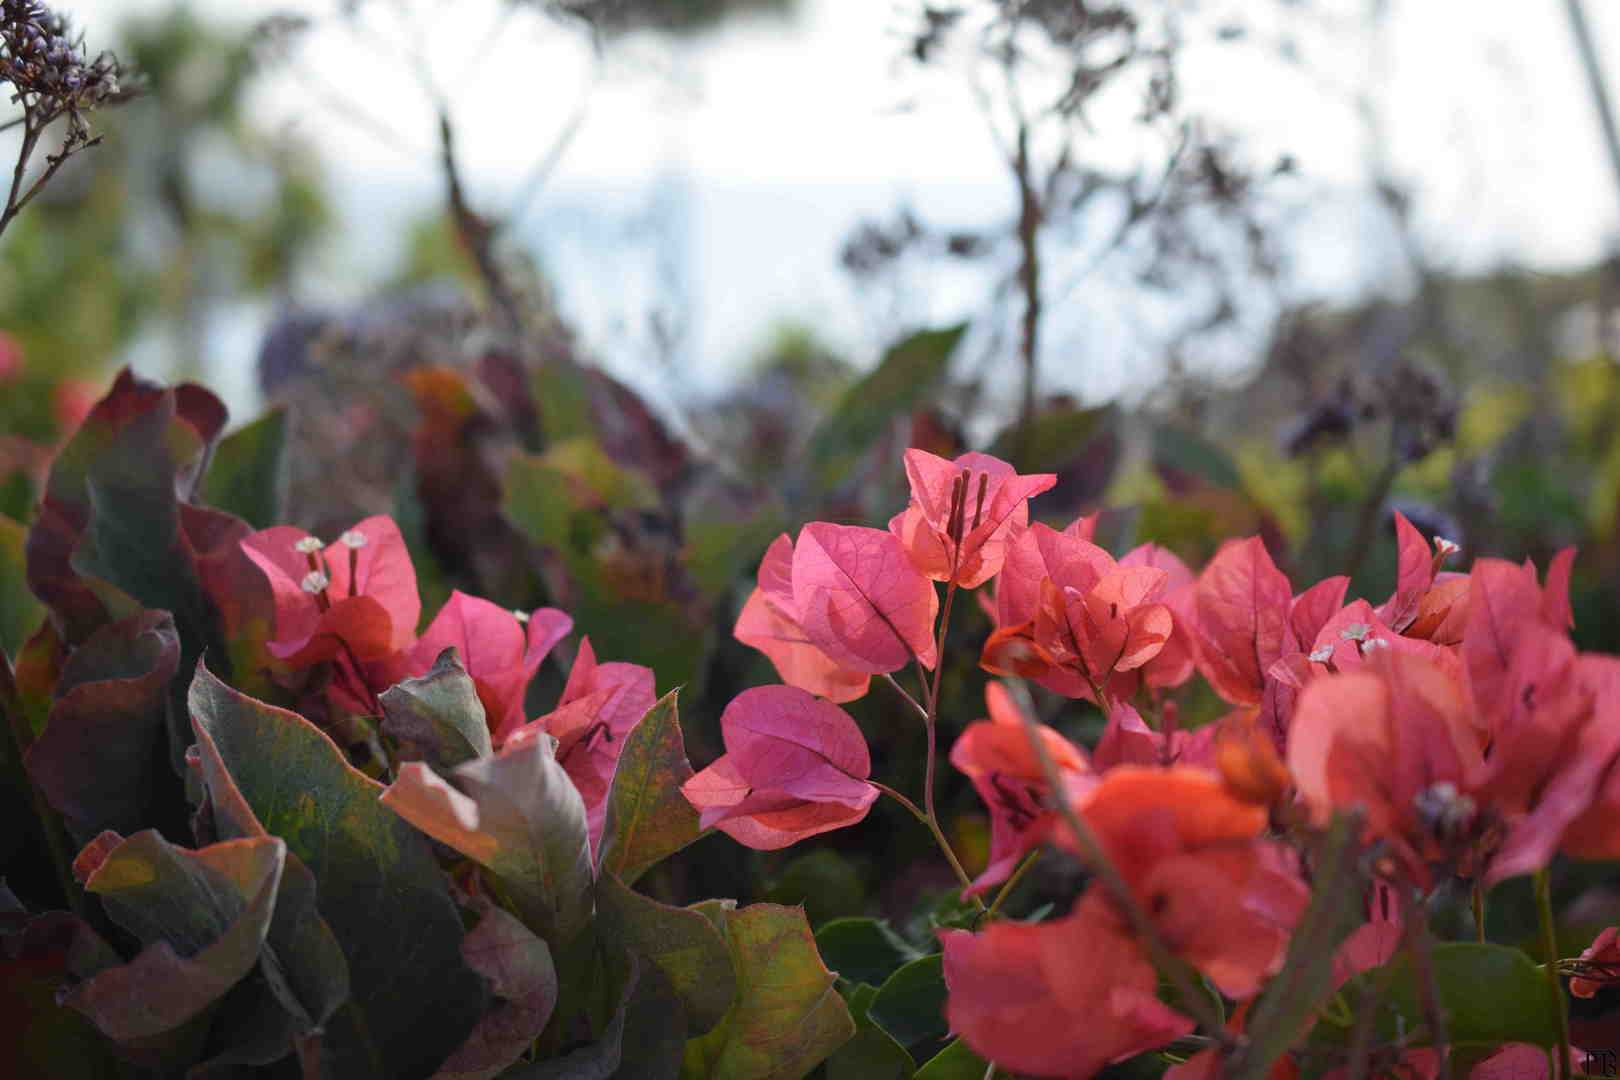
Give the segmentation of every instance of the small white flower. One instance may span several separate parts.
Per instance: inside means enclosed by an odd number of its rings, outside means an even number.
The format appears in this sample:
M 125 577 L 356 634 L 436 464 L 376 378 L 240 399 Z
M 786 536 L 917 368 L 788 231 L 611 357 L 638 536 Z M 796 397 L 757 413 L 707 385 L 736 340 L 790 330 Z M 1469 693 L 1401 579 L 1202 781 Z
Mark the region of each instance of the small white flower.
M 319 594 L 325 590 L 330 582 L 328 575 L 320 571 L 311 571 L 302 578 L 300 585 L 304 592 L 314 595 Z
M 513 609 L 511 613 L 520 624 L 525 624 L 529 622 L 530 616 L 528 613 L 521 610 Z
M 1443 537 L 1436 535 L 1433 539 L 1438 555 L 1443 558 L 1447 557 L 1460 551 L 1460 545 L 1453 541 Z
M 1308 654 L 1308 660 L 1319 663 L 1325 663 L 1332 659 L 1334 650 L 1332 645 L 1327 645 Z
M 1339 632 L 1342 640 L 1361 641 L 1366 639 L 1372 628 L 1366 624 L 1355 623 L 1347 626 Z
M 345 531 L 339 538 L 339 542 L 351 548 L 357 549 L 365 546 L 368 541 L 366 535 L 358 530 L 351 529 Z
M 1379 649 L 1387 649 L 1391 647 L 1390 643 L 1387 639 L 1379 638 L 1369 638 L 1361 643 L 1360 647 L 1363 654 Z
M 312 554 L 321 551 L 325 546 L 324 542 L 313 536 L 306 536 L 298 541 L 294 546 L 296 551 L 301 554 Z

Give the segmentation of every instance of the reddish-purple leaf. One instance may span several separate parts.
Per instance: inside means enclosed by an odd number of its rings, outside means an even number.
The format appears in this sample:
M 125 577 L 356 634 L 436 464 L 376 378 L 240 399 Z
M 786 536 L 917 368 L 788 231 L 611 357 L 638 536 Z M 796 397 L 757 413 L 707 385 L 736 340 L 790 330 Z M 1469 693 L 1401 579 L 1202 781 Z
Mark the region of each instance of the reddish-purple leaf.
M 526 923 L 559 947 L 572 939 L 589 919 L 592 872 L 583 800 L 555 758 L 552 739 L 542 736 L 509 747 L 494 756 L 465 762 L 442 777 L 420 761 L 402 765 L 397 779 L 382 795 L 380 801 L 416 828 L 494 871 Z
M 67 658 L 44 732 L 28 749 L 24 759 L 31 778 L 80 840 L 108 828 L 132 833 L 147 825 L 168 792 L 179 813 L 184 813 L 177 786 L 163 761 L 170 685 L 179 665 L 180 645 L 173 621 L 167 612 L 148 611 L 102 626 Z
M 433 1080 L 490 1080 L 518 1060 L 543 1031 L 558 1001 L 559 985 L 551 953 L 545 942 L 512 915 L 480 896 L 472 901 L 480 921 L 462 941 L 462 955 L 469 968 L 486 977 L 498 1002 L 480 1020 L 463 1045 L 434 1072 Z
M 877 529 L 813 522 L 805 526 L 794 549 L 793 591 L 801 622 L 810 640 L 843 668 L 876 674 L 896 671 L 915 658 L 931 669 L 937 660 L 933 634 L 939 599 L 933 583 L 913 566 L 895 536 Z
M 275 837 L 226 841 L 195 851 L 172 846 L 152 829 L 132 836 L 107 854 L 86 881 L 86 890 L 98 894 L 111 917 L 146 945 L 132 963 L 104 970 L 66 995 L 64 1002 L 85 1013 L 111 1038 L 122 1043 L 152 1040 L 177 1029 L 226 993 L 257 964 L 270 924 L 286 851 L 284 841 Z

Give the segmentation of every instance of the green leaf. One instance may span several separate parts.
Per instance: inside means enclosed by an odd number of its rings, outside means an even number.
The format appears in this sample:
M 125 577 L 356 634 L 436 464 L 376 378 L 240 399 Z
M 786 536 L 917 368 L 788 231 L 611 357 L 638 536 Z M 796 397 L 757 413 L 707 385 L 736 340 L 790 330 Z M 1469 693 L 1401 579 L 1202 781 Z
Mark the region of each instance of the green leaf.
M 811 438 L 807 452 L 816 479 L 823 488 L 832 489 L 848 474 L 850 467 L 895 421 L 929 400 L 946 378 L 950 359 L 966 328 L 964 323 L 949 328 L 915 333 L 892 346 L 875 369 L 851 387 Z
M 594 429 L 589 393 L 583 370 L 568 357 L 549 358 L 535 371 L 531 382 L 533 397 L 540 411 L 543 435 L 549 444 L 589 436 Z
M 1473 943 L 1444 943 L 1433 947 L 1431 960 L 1439 1004 L 1445 1016 L 1448 1038 L 1454 1047 L 1466 1049 L 1519 1042 L 1545 1047 L 1558 1045 L 1558 1019 L 1541 970 L 1520 950 L 1500 945 Z M 1409 951 L 1402 951 L 1389 964 L 1361 973 L 1346 983 L 1340 992 L 1348 1013 L 1335 1009 L 1334 1014 L 1355 1017 L 1376 998 L 1379 1003 L 1374 1029 L 1375 1042 L 1391 1041 L 1402 1031 L 1411 1046 L 1430 1045 L 1431 1037 L 1421 987 Z M 1310 1044 L 1320 1052 L 1350 1045 L 1354 1026 L 1329 1017 L 1319 1022 L 1310 1034 Z
M 684 748 L 675 690 L 662 697 L 628 734 L 615 769 L 607 799 L 599 860 L 599 874 L 615 874 L 629 886 L 649 868 L 694 841 L 699 836 L 698 815 L 681 792 L 681 786 L 694 775 Z
M 933 954 L 910 962 L 896 971 L 882 984 L 869 1010 L 872 1019 L 902 1045 L 909 1047 L 929 1039 L 942 1038 L 948 1030 L 944 1009 L 947 994 L 942 967 L 942 954 Z
M 1037 413 L 1026 437 L 1016 422 L 1002 431 L 987 452 L 1012 464 L 1020 472 L 1049 471 L 1055 467 L 1069 464 L 1094 447 L 1094 440 L 1115 424 L 1118 410 L 1110 405 L 1095 408 L 1050 410 Z
M 908 1080 L 916 1067 L 910 1054 L 870 1020 L 868 1009 L 877 992 L 875 987 L 863 983 L 856 986 L 847 999 L 852 1018 L 857 1026 L 856 1035 L 828 1058 L 825 1068 L 828 1080 Z
M 153 822 L 159 807 L 171 811 L 164 819 L 184 822 L 181 788 L 164 762 L 170 682 L 179 666 L 179 640 L 168 612 L 148 611 L 101 627 L 66 659 L 45 729 L 28 749 L 25 759 L 30 778 L 64 819 L 80 845 L 105 829 L 131 833 Z
M 407 678 L 378 696 L 383 709 L 382 732 L 400 742 L 402 760 L 423 760 L 436 769 L 451 768 L 468 760 L 491 755 L 492 747 L 485 711 L 473 681 L 462 662 L 458 650 L 452 645 L 441 652 L 429 672 L 418 678 Z
M 879 919 L 850 917 L 833 920 L 823 925 L 816 933 L 817 947 L 827 965 L 841 977 L 854 982 L 881 986 L 892 973 L 921 955 Z
M 248 814 L 301 858 L 318 880 L 318 911 L 334 933 L 350 968 L 351 1006 L 335 1012 L 319 1047 L 329 1076 L 427 1077 L 462 1043 L 483 1012 L 488 993 L 484 980 L 466 965 L 460 952 L 464 931 L 444 878 L 424 837 L 378 801 L 383 788 L 348 765 L 336 745 L 301 716 L 246 698 L 199 666 L 188 699 L 204 779 L 217 820 L 240 830 Z
M 27 587 L 25 563 L 25 545 L 27 530 L 22 524 L 8 516 L 0 513 L 0 651 L 9 656 L 16 654 L 43 616 L 44 608 Z
M 1195 481 L 1198 486 L 1238 490 L 1242 490 L 1241 472 L 1229 454 L 1200 436 L 1183 428 L 1162 423 L 1154 430 L 1152 438 L 1152 460 L 1156 469 L 1171 476 Z M 1180 486 L 1167 480 L 1172 488 Z
M 442 777 L 421 761 L 402 765 L 398 778 L 381 796 L 382 805 L 427 834 L 492 870 L 523 920 L 558 950 L 567 944 L 590 921 L 593 881 L 585 808 L 578 791 L 555 757 L 555 740 L 545 735 L 488 757 L 468 760 Z
M 68 992 L 63 1002 L 87 1014 L 110 1039 L 147 1048 L 162 1037 L 178 1031 L 221 998 L 255 967 L 270 924 L 287 846 L 274 836 L 216 844 L 194 852 L 171 845 L 154 830 L 145 830 L 116 845 L 86 879 L 86 890 L 98 894 L 109 916 L 136 936 L 145 946 L 131 963 L 107 968 Z
M 499 1002 L 479 1022 L 466 1041 L 434 1074 L 434 1080 L 490 1080 L 518 1060 L 545 1028 L 559 997 L 558 979 L 549 948 L 514 916 L 480 897 L 473 902 L 480 915 L 478 925 L 466 937 L 461 950 L 469 966 L 487 978 Z
M 620 944 L 659 967 L 684 1005 L 690 1035 L 700 1035 L 715 1028 L 731 1006 L 736 992 L 736 979 L 725 939 L 712 923 L 699 912 L 665 905 L 632 891 L 609 872 L 597 881 L 597 930 L 605 939 Z
M 735 496 L 727 498 L 724 492 L 701 493 L 684 508 L 682 561 L 695 583 L 711 598 L 722 595 L 753 568 L 768 545 L 784 528 L 786 520 L 781 508 L 774 501 L 740 507 Z
M 842 917 L 852 917 L 867 909 L 866 887 L 862 876 L 847 857 L 829 848 L 816 848 L 790 860 L 767 886 L 763 899 L 786 905 L 802 905 L 813 926 Z
M 183 537 L 177 492 L 204 452 L 200 434 L 176 415 L 171 393 L 164 395 L 169 407 L 153 407 L 120 428 L 111 446 L 91 460 L 85 476 L 85 497 L 92 511 L 70 561 L 73 569 L 85 577 L 116 616 L 118 601 L 95 586 L 102 581 L 146 608 L 170 611 L 190 652 L 200 656 L 204 650 L 224 649 L 216 612 L 203 586 Z
M 651 963 L 638 966 L 637 980 L 626 1011 L 625 1030 L 619 1068 L 614 1074 L 614 1080 L 677 1080 L 682 1064 L 683 1049 L 689 1025 L 684 1013 L 683 1002 L 661 968 Z
M 844 1001 L 834 988 L 835 976 L 823 965 L 802 910 L 761 903 L 737 911 L 713 901 L 694 907 L 712 921 L 722 923 L 738 985 L 736 1001 L 720 1025 L 703 1037 L 688 1042 L 681 1076 L 690 1080 L 797 1080 L 852 1037 L 856 1028 Z
M 215 449 L 202 489 L 203 502 L 243 518 L 256 529 L 269 528 L 279 522 L 284 482 L 282 463 L 286 439 L 286 412 L 277 408 L 223 439 Z
M 961 1039 L 955 1039 L 919 1069 L 914 1076 L 914 1080 L 983 1080 L 989 1067 L 989 1063 L 975 1054 Z

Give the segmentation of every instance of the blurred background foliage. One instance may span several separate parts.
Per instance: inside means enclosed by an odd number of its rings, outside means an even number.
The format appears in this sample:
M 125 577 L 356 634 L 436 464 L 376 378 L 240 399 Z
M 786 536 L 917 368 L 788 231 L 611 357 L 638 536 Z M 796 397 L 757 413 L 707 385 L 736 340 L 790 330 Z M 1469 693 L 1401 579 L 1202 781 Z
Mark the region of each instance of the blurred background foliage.
M 1199 567 L 1222 540 L 1259 533 L 1299 589 L 1334 572 L 1353 574 L 1351 594 L 1381 601 L 1394 581 L 1393 509 L 1463 546 L 1457 569 L 1483 554 L 1538 562 L 1576 544 L 1575 635 L 1581 647 L 1620 653 L 1620 258 L 1555 274 L 1508 265 L 1469 275 L 1436 267 L 1411 224 L 1410 192 L 1375 170 L 1368 182 L 1403 246 L 1413 287 L 1405 293 L 1279 307 L 1239 377 L 1204 372 L 1192 359 L 1202 335 L 1218 335 L 1288 268 L 1268 254 L 1268 188 L 1287 163 L 1242 164 L 1241 149 L 1199 125 L 1175 93 L 1174 36 L 1161 34 L 1166 5 L 983 4 L 976 23 L 947 5 L 918 6 L 896 50 L 914 68 L 941 62 L 948 36 L 971 26 L 970 63 L 991 70 L 1008 95 L 993 102 L 1018 208 L 1003 230 L 939 231 L 907 212 L 854 230 L 843 250 L 847 271 L 868 290 L 917 286 L 919 264 L 986 264 L 986 306 L 962 325 L 910 325 L 869 356 L 843 355 L 808 320 L 761 327 L 756 355 L 723 392 L 655 403 L 604 368 L 561 313 L 545 268 L 460 186 L 448 104 L 437 161 L 444 205 L 412 226 L 400 262 L 362 305 L 330 306 L 305 288 L 305 271 L 331 216 L 322 160 L 344 151 L 259 125 L 246 95 L 299 24 L 267 24 L 242 34 L 184 7 L 116 26 L 116 51 L 142 78 L 142 94 L 97 119 L 104 143 L 76 159 L 0 240 L 0 642 L 13 656 L 42 615 L 22 584 L 22 548 L 45 462 L 114 370 L 143 349 L 166 356 L 173 379 L 202 374 L 211 320 L 249 299 L 268 300 L 253 380 L 275 420 L 241 430 L 223 452 L 210 498 L 261 527 L 286 521 L 328 536 L 368 513 L 393 513 L 413 543 L 428 617 L 455 587 L 519 608 L 567 608 L 603 658 L 653 666 L 661 692 L 678 685 L 694 764 L 718 755 L 718 712 L 742 688 L 775 680 L 768 663 L 729 634 L 766 545 L 812 518 L 882 527 L 907 499 L 899 455 L 910 445 L 948 456 L 979 448 L 1060 479 L 1034 510 L 1055 527 L 1101 509 L 1098 540 L 1117 554 L 1152 539 Z M 1202 297 L 1161 347 L 1165 378 L 1136 401 L 1079 401 L 1035 361 L 1045 318 L 1040 263 L 1096 199 L 1126 206 L 1104 249 L 1141 288 Z M 880 909 L 898 918 L 951 883 L 921 828 L 885 801 L 865 824 L 781 853 L 752 853 L 717 835 L 656 872 L 647 887 L 672 901 L 719 895 L 809 903 L 813 922 Z M 784 2 L 513 3 L 514 13 L 613 48 L 624 37 L 703 34 L 740 15 L 783 17 Z M 1086 159 L 1085 108 L 1096 93 L 1135 77 L 1145 125 L 1164 132 L 1166 153 L 1149 166 L 1112 171 Z M 920 790 L 922 733 L 881 685 L 850 708 L 871 740 L 875 774 L 904 791 Z M 974 604 L 959 604 L 946 655 L 943 744 L 984 712 L 978 649 L 989 624 Z M 963 850 L 984 859 L 987 824 L 969 787 L 947 771 L 941 798 Z M 1087 741 L 1101 730 L 1091 705 L 1040 697 L 1043 718 Z M 1603 870 L 1564 875 L 1561 899 L 1591 908 L 1620 885 Z M 1013 93 L 1035 63 L 1062 76 L 1048 104 Z M 1057 864 L 1031 876 L 1025 910 L 1073 879 Z M 1183 693 L 1183 724 L 1206 722 L 1223 708 L 1205 689 Z M 531 715 L 554 703 L 567 667 L 548 664 L 531 697 Z M 665 364 L 654 339 L 623 366 Z

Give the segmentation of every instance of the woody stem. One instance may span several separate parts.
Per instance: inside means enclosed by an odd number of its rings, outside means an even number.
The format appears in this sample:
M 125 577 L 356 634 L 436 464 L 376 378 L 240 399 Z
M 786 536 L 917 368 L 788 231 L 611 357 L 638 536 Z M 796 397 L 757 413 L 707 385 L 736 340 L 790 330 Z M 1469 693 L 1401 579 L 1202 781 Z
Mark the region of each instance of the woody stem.
M 1040 764 L 1055 808 L 1071 833 L 1086 863 L 1125 918 L 1155 969 L 1170 981 L 1179 998 L 1179 1003 L 1210 1036 L 1218 1041 L 1226 1052 L 1236 1047 L 1237 1043 L 1203 991 L 1195 986 L 1186 968 L 1165 946 L 1151 917 L 1143 910 L 1121 874 L 1087 824 L 1063 795 L 1064 788 L 1056 764 L 1041 735 L 1038 721 L 1027 713 L 1022 720 L 1029 743 Z
M 937 714 L 945 640 L 955 593 L 957 588 L 954 578 L 948 585 L 937 633 L 934 671 L 925 717 L 926 745 L 924 800 L 927 822 L 938 844 L 966 889 L 971 882 L 938 823 L 934 797 L 936 758 Z M 975 896 L 975 903 L 984 911 L 984 903 Z
M 928 827 L 964 890 L 971 887 L 972 881 L 935 821 L 913 802 L 895 789 L 870 778 L 865 778 L 864 782 L 868 783 L 904 806 L 920 822 Z M 982 914 L 985 909 L 982 901 L 975 896 L 975 902 Z

